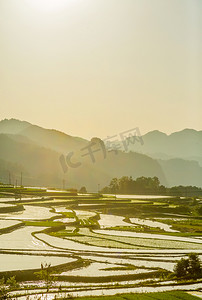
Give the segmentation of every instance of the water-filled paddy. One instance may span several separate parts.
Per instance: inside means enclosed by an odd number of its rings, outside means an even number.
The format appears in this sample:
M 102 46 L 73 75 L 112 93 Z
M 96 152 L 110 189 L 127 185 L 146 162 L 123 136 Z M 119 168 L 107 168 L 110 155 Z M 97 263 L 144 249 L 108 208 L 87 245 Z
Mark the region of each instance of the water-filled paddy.
M 96 214 L 94 212 L 82 210 L 74 210 L 74 212 L 75 212 L 77 217 L 81 219 L 89 218 L 90 217 L 94 217 Z
M 68 249 L 69 250 L 78 251 L 99 252 L 107 252 L 122 253 L 123 251 L 123 249 L 119 248 L 113 248 L 94 246 L 84 244 L 68 239 L 49 236 L 43 233 L 39 233 L 35 235 L 37 237 L 50 245 L 54 248 Z M 124 252 L 130 252 L 130 250 L 128 249 L 124 249 Z
M 174 236 L 163 235 L 157 234 L 149 234 L 145 233 L 120 231 L 110 230 L 94 230 L 95 233 L 99 233 L 100 234 L 116 236 L 129 237 L 140 238 L 156 240 L 155 239 L 165 240 L 176 241 L 193 243 L 202 244 L 202 242 L 200 239 L 184 237 Z M 202 247 L 201 248 L 202 250 Z
M 171 196 L 167 196 L 151 195 L 125 195 L 117 194 L 116 197 L 116 199 L 165 199 L 174 198 Z M 103 196 L 114 196 L 115 198 L 115 195 L 111 194 L 106 194 Z
M 2 271 L 38 268 L 42 262 L 51 263 L 52 266 L 63 264 L 67 262 L 73 263 L 73 267 L 58 272 L 58 276 L 69 278 L 70 282 L 64 282 L 64 286 L 74 295 L 84 296 L 85 295 L 114 294 L 118 292 L 149 291 L 144 285 L 147 281 L 152 280 L 162 285 L 169 281 L 160 279 L 159 275 L 149 275 L 155 272 L 172 272 L 177 261 L 183 257 L 186 258 L 188 253 L 193 251 L 202 255 L 202 240 L 200 236 L 188 237 L 180 236 L 180 231 L 175 235 L 176 230 L 172 229 L 171 225 L 163 223 L 158 215 L 158 220 L 149 217 L 139 216 L 116 215 L 104 208 L 97 207 L 97 203 L 93 203 L 92 198 L 88 204 L 86 198 L 81 211 L 75 202 L 68 206 L 68 201 L 63 205 L 58 206 L 44 202 L 47 207 L 41 207 L 37 205 L 24 205 L 25 210 L 18 213 L 1 214 L 0 227 L 2 229 L 23 223 L 23 227 L 19 228 L 15 227 L 13 231 L 0 235 L 0 264 Z M 124 202 L 128 198 L 131 205 L 145 205 L 155 203 L 155 207 L 162 206 L 167 198 L 151 196 L 119 196 L 121 204 L 124 208 Z M 145 227 L 152 228 L 160 228 L 168 233 L 156 234 L 134 231 Z M 177 285 L 173 280 L 170 287 L 162 286 L 158 289 L 171 289 Z M 142 282 L 142 289 L 130 285 Z M 142 203 L 132 202 L 131 199 L 142 199 Z M 115 230 L 111 227 L 125 227 L 125 230 Z M 81 276 L 85 282 L 75 282 Z M 112 203 L 113 198 L 110 207 L 116 208 L 116 203 Z M 114 276 L 124 276 L 119 280 Z M 68 223 L 75 222 L 74 227 Z M 78 260 L 75 265 L 75 254 Z M 37 222 L 41 220 L 47 220 L 47 222 Z M 114 281 L 106 281 L 111 277 Z M 55 285 L 59 287 L 60 283 L 58 281 Z M 100 282 L 93 282 L 98 278 Z M 193 289 L 198 285 L 192 285 Z M 49 298 L 55 295 L 49 294 Z M 109 197 L 107 203 L 111 202 Z M 33 222 L 23 222 L 28 220 Z M 144 276 L 141 280 L 139 276 Z M 91 283 L 89 278 L 93 278 Z M 132 231 L 123 231 L 128 229 Z M 42 292 L 39 288 L 38 292 Z
M 100 214 L 100 220 L 98 222 L 102 229 L 103 228 L 119 226 L 131 226 L 133 227 L 137 225 L 133 224 L 135 225 L 126 222 L 124 221 L 124 217 L 120 216 L 110 215 L 104 214 Z
M 93 277 L 98 277 L 103 276 L 101 277 L 111 276 L 124 275 L 133 274 L 137 274 L 150 272 L 153 271 L 149 269 L 145 269 L 137 268 L 133 270 L 127 269 L 126 268 L 122 270 L 120 269 L 123 268 L 124 268 L 124 266 L 119 264 L 110 264 L 106 263 L 92 262 L 90 265 L 80 270 L 78 269 L 67 272 L 64 272 L 59 275 L 63 275 L 80 276 L 86 277 L 84 276 Z M 120 268 L 119 270 L 115 270 L 112 268 Z M 110 269 L 111 267 L 111 271 Z
M 51 250 L 52 248 L 47 245 L 33 236 L 32 235 L 33 232 L 38 231 L 45 229 L 45 227 L 33 227 L 29 226 L 31 227 L 24 227 L 16 230 L 9 233 L 0 235 L 0 249 L 22 249 L 47 250 Z
M 14 207 L 15 205 L 7 203 L 0 203 L 0 210 L 1 208 L 10 207 Z
M 55 206 L 54 208 L 56 213 L 67 212 L 72 212 L 72 210 L 71 209 L 67 209 L 67 207 L 65 206 Z
M 71 262 L 75 261 L 75 259 L 66 257 L 49 256 L 45 256 L 37 255 L 38 256 L 31 255 L 27 255 L 7 254 L 0 254 L 0 272 L 3 272 L 13 270 L 23 270 L 36 269 L 40 269 L 41 267 L 41 263 L 51 263 L 52 266 Z
M 151 220 L 145 219 L 134 218 L 130 218 L 131 223 L 141 225 L 145 225 L 150 227 L 154 227 L 162 229 L 168 232 L 179 232 L 176 230 L 171 229 L 172 226 L 171 225 L 167 225 L 167 224 Z
M 35 206 L 28 205 L 24 205 L 24 208 L 25 210 L 18 212 L 9 213 L 1 214 L 0 217 L 5 219 L 9 219 L 28 220 L 41 220 L 48 219 L 52 217 L 59 215 L 50 211 L 50 208 Z
M 21 222 L 13 220 L 1 220 L 0 218 L 0 229 L 7 228 L 21 223 Z
M 53 220 L 55 222 L 69 223 L 71 223 L 75 221 L 75 218 L 62 218 Z
M 196 284 L 178 285 L 169 286 L 151 287 L 124 287 L 107 289 L 101 288 L 93 289 L 92 287 L 88 289 L 80 291 L 75 291 L 75 289 L 70 290 L 70 293 L 64 292 L 60 292 L 60 297 L 67 297 L 67 293 L 71 299 L 71 297 L 74 297 L 91 296 L 116 295 L 117 293 L 121 294 L 128 293 L 144 293 L 161 292 L 179 290 L 189 291 L 196 290 L 200 288 L 201 288 L 201 283 L 194 283 Z M 36 295 L 42 300 L 51 300 L 58 296 L 58 292 L 53 293 L 45 294 L 47 293 L 41 294 Z M 20 300 L 26 300 L 26 296 L 22 296 L 17 299 Z M 29 299 L 32 300 L 36 299 L 34 294 L 33 296 L 29 296 Z

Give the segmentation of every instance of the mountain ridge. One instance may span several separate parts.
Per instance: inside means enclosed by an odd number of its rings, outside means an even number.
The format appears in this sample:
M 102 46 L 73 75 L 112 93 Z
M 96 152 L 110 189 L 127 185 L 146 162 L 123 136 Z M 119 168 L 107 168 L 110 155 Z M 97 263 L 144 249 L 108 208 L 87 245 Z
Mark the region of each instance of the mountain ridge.
M 96 137 L 93 138 L 89 141 L 78 137 L 74 137 L 54 129 L 46 129 L 28 122 L 15 119 L 7 120 L 0 121 L 0 178 L 4 179 L 8 178 L 8 171 L 14 174 L 18 177 L 16 170 L 23 169 L 23 173 L 28 177 L 24 177 L 25 183 L 30 184 L 60 186 L 64 176 L 69 184 L 77 188 L 85 184 L 87 189 L 96 190 L 98 182 L 102 186 L 106 186 L 113 177 L 130 176 L 135 178 L 141 176 L 151 177 L 155 176 L 159 177 L 161 183 L 169 187 L 172 185 L 184 185 L 189 183 L 193 185 L 202 186 L 202 168 L 199 163 L 201 156 L 196 156 L 201 152 L 190 153 L 189 157 L 178 156 L 174 153 L 180 153 L 179 141 L 188 152 L 193 146 L 198 147 L 197 141 L 201 143 L 200 135 L 202 131 L 197 131 L 190 129 L 168 135 L 156 130 L 149 133 L 143 136 L 144 145 L 136 144 L 129 144 L 129 151 L 108 151 L 102 140 Z M 67 174 L 64 174 L 59 159 L 63 154 L 65 166 L 68 170 Z M 91 155 L 88 153 L 90 148 L 92 149 Z M 79 164 L 79 168 L 75 167 L 75 163 Z M 94 162 L 91 160 L 94 155 Z M 170 152 L 165 150 L 173 150 Z M 2 162 L 7 161 L 7 164 Z M 188 139 L 186 133 L 188 133 Z

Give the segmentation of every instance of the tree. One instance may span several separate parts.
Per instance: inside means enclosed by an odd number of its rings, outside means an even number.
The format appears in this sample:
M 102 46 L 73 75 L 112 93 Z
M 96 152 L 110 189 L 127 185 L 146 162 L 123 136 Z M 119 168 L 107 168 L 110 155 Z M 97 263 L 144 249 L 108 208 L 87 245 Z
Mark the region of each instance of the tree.
M 20 286 L 19 285 L 16 280 L 15 277 L 15 276 L 8 278 L 6 282 L 4 277 L 0 279 L 0 299 L 5 299 L 5 300 L 10 298 L 9 293 L 9 291 L 11 291 L 16 289 Z
M 118 179 L 117 178 L 113 178 L 111 181 L 109 186 L 110 188 L 111 193 L 118 193 L 119 188 Z
M 9 290 L 14 290 L 18 288 L 19 288 L 20 285 L 19 284 L 16 280 L 15 276 L 11 276 L 13 277 L 8 278 L 6 282 L 6 285 L 9 286 Z
M 182 258 L 175 266 L 174 268 L 174 272 L 177 278 L 179 278 L 186 277 L 188 274 L 188 268 L 189 264 L 188 259 L 186 259 Z
M 201 215 L 202 215 L 202 205 L 198 205 L 196 209 L 198 214 Z
M 42 265 L 44 264 L 41 264 L 41 270 L 39 272 L 35 272 L 36 276 L 41 280 L 44 281 L 46 286 L 47 291 L 48 293 L 49 289 L 57 279 L 57 277 L 53 276 L 53 270 L 51 268 L 51 264 L 44 263 L 46 264 Z
M 118 181 L 119 188 L 118 186 L 118 188 L 121 193 L 126 194 L 128 193 L 130 188 L 130 184 L 131 178 L 128 177 L 128 176 L 125 176 L 121 177 Z
M 188 271 L 191 277 L 194 278 L 198 278 L 202 276 L 202 272 L 201 263 L 198 255 L 194 253 L 190 253 L 192 254 L 189 254 L 189 267 Z
M 174 272 L 177 278 L 178 278 L 196 279 L 202 277 L 202 272 L 201 263 L 198 255 L 194 253 L 190 253 L 192 254 L 189 254 L 187 259 L 182 258 L 180 261 L 178 261 L 174 268 Z
M 87 193 L 86 187 L 84 186 L 82 186 L 79 191 L 79 193 L 85 194 L 86 193 Z
M 0 279 L 0 299 L 8 299 L 8 289 L 7 289 L 4 277 Z

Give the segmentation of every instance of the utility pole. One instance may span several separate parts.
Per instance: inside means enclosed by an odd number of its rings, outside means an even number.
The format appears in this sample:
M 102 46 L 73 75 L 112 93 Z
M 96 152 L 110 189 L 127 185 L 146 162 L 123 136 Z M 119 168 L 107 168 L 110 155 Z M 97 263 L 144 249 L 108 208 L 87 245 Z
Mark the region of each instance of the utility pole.
M 22 171 L 21 174 L 21 188 L 23 186 L 22 183 L 23 183 L 22 178 Z
M 11 185 L 11 176 L 9 171 L 9 185 Z

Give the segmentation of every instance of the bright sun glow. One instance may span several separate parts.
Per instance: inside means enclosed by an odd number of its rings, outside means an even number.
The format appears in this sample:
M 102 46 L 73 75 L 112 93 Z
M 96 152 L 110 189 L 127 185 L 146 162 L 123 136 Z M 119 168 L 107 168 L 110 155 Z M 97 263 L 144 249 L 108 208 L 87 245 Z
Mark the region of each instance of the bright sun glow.
M 28 3 L 34 8 L 43 11 L 48 12 L 52 12 L 60 10 L 64 8 L 70 2 L 74 0 L 28 0 Z

